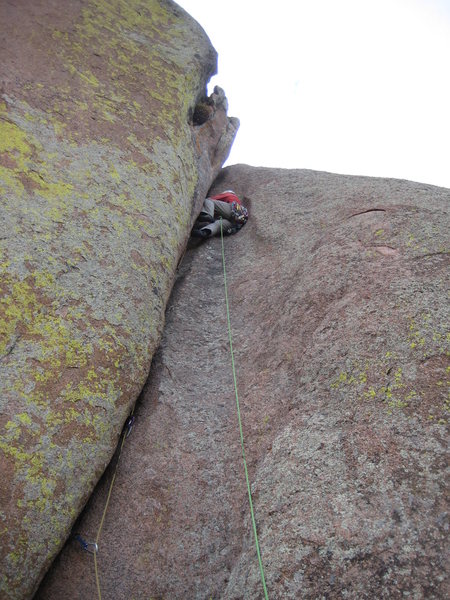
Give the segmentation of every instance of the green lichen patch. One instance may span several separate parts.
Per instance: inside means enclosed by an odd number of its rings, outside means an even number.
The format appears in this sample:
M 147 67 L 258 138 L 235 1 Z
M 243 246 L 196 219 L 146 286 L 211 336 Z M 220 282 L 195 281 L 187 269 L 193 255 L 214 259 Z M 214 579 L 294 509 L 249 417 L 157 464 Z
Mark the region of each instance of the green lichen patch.
M 0 460 L 2 472 L 11 474 L 8 486 L 12 500 L 7 526 L 0 523 L 2 542 L 0 561 L 6 577 L 0 584 L 6 598 L 28 593 L 41 569 L 62 544 L 75 517 L 111 455 L 124 420 L 143 385 L 162 330 L 165 307 L 182 247 L 188 233 L 198 174 L 187 114 L 204 90 L 205 74 L 212 66 L 199 66 L 205 59 L 194 56 L 209 46 L 196 27 L 159 2 L 84 2 L 80 12 L 69 12 L 75 20 L 64 28 L 64 7 L 58 8 L 60 15 L 46 48 L 37 44 L 34 60 L 47 66 L 38 75 L 59 77 L 58 85 L 28 80 L 0 104 L 0 192 L 2 196 L 0 255 L 0 405 L 9 418 L 0 422 Z
M 406 320 L 407 326 L 403 339 L 392 340 L 393 350 L 387 350 L 381 355 L 363 360 L 355 359 L 347 361 L 348 368 L 340 372 L 330 384 L 331 391 L 346 399 L 353 398 L 358 401 L 382 407 L 389 416 L 399 410 L 408 415 L 420 418 L 422 422 L 430 422 L 447 425 L 449 408 L 448 403 L 448 392 L 450 380 L 447 368 L 449 352 L 449 337 L 445 330 L 445 323 L 439 320 L 436 313 L 429 311 L 418 313 L 414 318 L 410 317 Z
M 203 31 L 169 3 L 138 0 L 90 0 L 79 5 L 63 1 L 40 22 L 26 12 L 11 42 L 26 74 L 16 69 L 0 104 L 0 192 L 2 199 L 0 226 L 0 408 L 5 417 L 0 419 L 0 467 L 7 476 L 8 515 L 0 515 L 0 573 L 0 594 L 8 598 L 27 595 L 66 537 L 74 520 L 112 454 L 123 423 L 143 385 L 163 327 L 164 311 L 182 248 L 188 235 L 198 174 L 188 114 L 204 92 L 207 75 L 214 68 L 215 56 Z
M 77 143 L 95 135 L 96 139 L 107 138 L 124 147 L 128 145 L 126 138 L 131 132 L 149 147 L 157 137 L 175 143 L 186 126 L 188 111 L 194 104 L 192 93 L 196 94 L 203 84 L 204 67 L 200 68 L 199 56 L 186 41 L 186 21 L 175 11 L 169 11 L 156 0 L 145 2 L 141 0 L 105 2 L 96 0 L 83 4 L 74 24 L 65 30 L 56 28 L 51 31 L 53 51 L 50 59 L 54 70 L 65 74 L 63 81 L 47 102 L 47 119 L 53 126 L 58 137 L 72 140 Z M 29 91 L 41 98 L 49 98 L 47 86 L 29 84 Z M 205 43 L 196 26 L 192 26 L 191 35 L 196 36 L 200 45 Z M 125 120 L 127 124 L 126 136 L 123 126 Z M 208 70 L 213 71 L 214 60 Z

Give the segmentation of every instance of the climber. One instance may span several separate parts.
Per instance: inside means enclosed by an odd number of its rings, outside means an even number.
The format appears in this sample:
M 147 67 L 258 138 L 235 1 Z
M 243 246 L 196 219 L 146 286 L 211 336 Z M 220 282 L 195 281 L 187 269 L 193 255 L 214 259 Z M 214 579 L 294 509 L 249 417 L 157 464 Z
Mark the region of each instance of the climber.
M 234 191 L 227 190 L 219 194 L 205 199 L 201 212 L 194 225 L 192 232 L 192 237 L 198 237 L 205 238 L 220 234 L 222 224 L 223 233 L 229 235 L 237 232 L 248 221 L 248 211 L 241 203 Z

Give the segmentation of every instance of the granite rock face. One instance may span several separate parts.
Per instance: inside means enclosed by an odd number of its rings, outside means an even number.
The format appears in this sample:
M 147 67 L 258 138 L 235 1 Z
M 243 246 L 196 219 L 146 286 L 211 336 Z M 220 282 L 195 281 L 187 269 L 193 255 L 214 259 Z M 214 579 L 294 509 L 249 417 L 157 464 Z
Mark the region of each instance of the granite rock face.
M 262 556 L 270 598 L 448 598 L 448 531 L 446 491 L 446 429 L 448 413 L 448 312 L 447 307 L 449 190 L 407 181 L 345 176 L 310 171 L 254 168 L 240 165 L 222 170 L 213 190 L 235 189 L 250 210 L 250 221 L 237 235 L 224 239 L 236 366 L 246 450 Z M 263 597 L 252 533 L 241 455 L 226 324 L 220 239 L 213 239 L 187 251 L 167 312 L 165 332 L 136 412 L 136 426 L 123 448 L 97 554 L 103 598 L 258 599 Z M 42 600 L 95 597 L 93 558 L 72 541 L 58 557 L 35 598 Z M 95 539 L 116 462 L 101 481 L 77 526 L 86 539 Z
M 227 117 L 223 92 L 218 88 L 210 99 L 206 99 L 206 83 L 216 68 L 216 54 L 202 28 L 170 0 L 41 0 L 0 3 L 0 470 L 0 598 L 29 598 L 70 532 L 73 523 L 112 456 L 124 422 L 147 377 L 151 360 L 163 329 L 164 313 L 176 270 L 201 202 L 227 155 L 239 123 Z M 206 100 L 211 108 L 208 120 L 197 127 L 192 123 L 196 104 Z

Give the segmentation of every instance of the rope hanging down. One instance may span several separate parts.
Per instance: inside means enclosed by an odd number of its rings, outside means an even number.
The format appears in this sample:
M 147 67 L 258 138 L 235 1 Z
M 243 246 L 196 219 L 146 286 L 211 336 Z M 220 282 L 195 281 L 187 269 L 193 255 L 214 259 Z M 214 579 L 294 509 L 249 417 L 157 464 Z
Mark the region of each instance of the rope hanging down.
M 269 600 L 265 579 L 258 538 L 252 498 L 245 453 L 243 433 L 237 385 L 234 356 L 232 342 L 231 326 L 227 284 L 224 245 L 223 237 L 222 218 L 220 219 L 221 231 L 221 237 L 222 257 L 226 306 L 228 333 L 231 358 L 235 395 L 238 419 L 240 435 L 241 448 L 248 494 L 251 518 L 257 555 L 262 585 L 263 587 L 265 600 Z
M 125 441 L 130 434 L 135 420 L 134 413 L 134 407 L 125 425 L 125 428 L 122 434 L 122 438 L 119 449 L 119 452 L 112 479 L 110 485 L 105 505 L 95 541 L 96 548 L 98 549 L 99 540 L 105 519 L 117 473 L 119 463 L 122 451 Z M 97 559 L 97 551 L 93 552 L 96 583 L 97 589 L 98 599 L 102 600 L 100 583 Z
M 124 429 L 121 435 L 121 441 L 119 447 L 118 455 L 111 482 L 109 488 L 106 501 L 96 536 L 95 542 L 86 541 L 80 534 L 75 534 L 74 538 L 81 546 L 83 550 L 93 555 L 98 600 L 102 600 L 101 590 L 98 566 L 97 555 L 99 548 L 99 542 L 101 533 L 104 523 L 116 477 L 119 463 L 122 451 L 125 441 L 130 434 L 135 420 L 134 407 L 125 424 Z

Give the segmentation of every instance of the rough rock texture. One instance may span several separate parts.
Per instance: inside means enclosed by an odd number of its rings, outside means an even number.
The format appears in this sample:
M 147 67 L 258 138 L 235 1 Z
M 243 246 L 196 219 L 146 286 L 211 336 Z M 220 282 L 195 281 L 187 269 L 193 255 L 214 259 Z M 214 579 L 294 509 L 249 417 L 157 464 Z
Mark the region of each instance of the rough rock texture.
M 233 188 L 250 208 L 250 221 L 240 233 L 225 240 L 233 336 L 248 464 L 269 595 L 272 599 L 360 598 L 448 598 L 447 562 L 446 435 L 448 371 L 447 294 L 449 190 L 405 181 L 345 176 L 302 170 L 258 169 L 240 165 L 225 169 L 215 184 L 215 191 Z M 167 312 L 165 333 L 137 412 L 136 426 L 124 446 L 97 554 L 103 599 L 258 599 L 263 597 L 253 540 L 242 464 L 226 327 L 220 240 L 212 239 L 187 253 Z M 93 558 L 72 541 L 59 556 L 36 597 L 40 600 L 95 598 Z M 87 540 L 96 538 L 114 466 L 110 467 L 77 526 Z
M 227 118 L 224 94 L 218 88 L 210 99 L 205 98 L 206 83 L 216 67 L 216 54 L 202 28 L 169 0 L 21 0 L 0 3 L 0 460 L 2 483 L 0 490 L 0 598 L 29 597 L 69 533 L 73 523 L 114 452 L 122 426 L 144 383 L 163 327 L 164 313 L 177 265 L 202 200 L 228 153 L 239 122 Z M 192 119 L 196 104 L 203 101 L 211 107 L 209 119 L 197 128 Z

